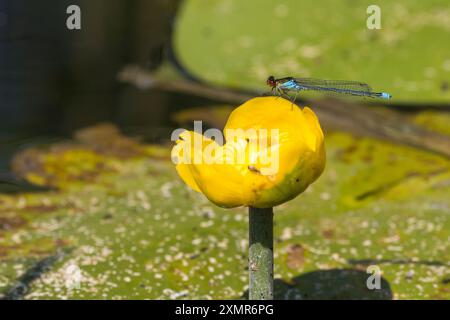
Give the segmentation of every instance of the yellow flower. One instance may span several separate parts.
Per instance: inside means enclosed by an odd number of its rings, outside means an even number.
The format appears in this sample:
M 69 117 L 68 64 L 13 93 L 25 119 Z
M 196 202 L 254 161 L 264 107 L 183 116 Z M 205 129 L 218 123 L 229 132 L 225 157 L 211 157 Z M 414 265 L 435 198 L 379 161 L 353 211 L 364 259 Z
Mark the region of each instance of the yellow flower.
M 324 137 L 318 119 L 312 110 L 307 107 L 301 109 L 287 100 L 277 97 L 258 97 L 248 101 L 234 110 L 230 116 L 224 129 L 226 143 L 222 146 L 218 143 L 196 132 L 184 131 L 172 151 L 172 159 L 178 161 L 176 168 L 181 178 L 193 189 L 204 194 L 212 202 L 221 207 L 253 206 L 259 208 L 273 207 L 292 199 L 302 192 L 321 175 L 325 165 Z

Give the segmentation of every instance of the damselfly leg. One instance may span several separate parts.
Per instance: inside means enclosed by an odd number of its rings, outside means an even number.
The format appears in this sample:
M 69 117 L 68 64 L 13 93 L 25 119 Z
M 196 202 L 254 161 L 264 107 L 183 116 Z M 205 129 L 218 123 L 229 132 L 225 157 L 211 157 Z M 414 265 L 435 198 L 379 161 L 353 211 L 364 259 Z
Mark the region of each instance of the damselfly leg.
M 287 92 L 279 88 L 277 88 L 276 91 L 278 95 L 279 96 L 276 98 L 280 97 L 290 100 L 291 98 L 287 93 Z

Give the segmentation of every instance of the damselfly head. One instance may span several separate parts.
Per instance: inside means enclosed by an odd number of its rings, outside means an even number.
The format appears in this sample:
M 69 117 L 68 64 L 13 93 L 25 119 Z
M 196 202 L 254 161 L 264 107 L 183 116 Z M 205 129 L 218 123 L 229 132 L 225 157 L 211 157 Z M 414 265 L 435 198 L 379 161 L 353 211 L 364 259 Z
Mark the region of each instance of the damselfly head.
M 269 76 L 266 82 L 268 86 L 269 85 L 270 87 L 274 87 L 276 86 L 276 82 L 274 77 L 273 76 Z

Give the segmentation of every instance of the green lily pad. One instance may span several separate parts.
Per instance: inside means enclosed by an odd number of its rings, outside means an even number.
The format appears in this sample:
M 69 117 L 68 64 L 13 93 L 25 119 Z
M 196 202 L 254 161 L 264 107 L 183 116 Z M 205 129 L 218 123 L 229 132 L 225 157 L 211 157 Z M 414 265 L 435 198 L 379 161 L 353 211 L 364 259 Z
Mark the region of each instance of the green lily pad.
M 74 144 L 76 150 L 86 149 L 102 162 L 115 163 L 113 171 L 99 171 L 94 180 L 86 180 L 82 171 L 91 168 L 75 164 L 77 160 L 84 161 L 83 157 L 71 159 L 71 165 L 81 171 L 67 180 L 62 189 L 0 195 L 0 261 L 0 294 L 7 298 L 48 299 L 56 298 L 79 299 L 95 298 L 106 299 L 227 299 L 244 297 L 247 287 L 248 220 L 246 208 L 227 210 L 213 206 L 202 195 L 192 191 L 181 182 L 172 164 L 164 157 L 150 158 L 145 152 L 122 158 L 122 153 L 107 153 L 90 145 Z M 304 193 L 292 201 L 275 208 L 275 257 L 276 297 L 284 299 L 449 299 L 450 253 L 448 240 L 450 236 L 450 161 L 421 151 L 370 139 L 360 139 L 339 132 L 326 135 L 328 160 L 324 175 Z M 382 271 L 381 288 L 373 292 L 366 287 L 367 269 L 371 264 Z M 52 147 L 40 153 L 44 160 L 51 155 Z M 65 149 L 58 149 L 58 157 L 71 150 L 68 143 Z M 146 150 L 146 145 L 133 142 L 137 150 Z
M 186 69 L 202 80 L 215 84 L 243 88 L 264 89 L 267 75 L 356 80 L 369 83 L 375 91 L 386 91 L 393 95 L 394 101 L 437 102 L 450 102 L 449 78 L 450 74 L 450 23 L 448 19 L 450 8 L 446 0 L 423 1 L 417 0 L 399 2 L 382 0 L 376 2 L 381 10 L 381 30 L 369 30 L 365 24 L 369 15 L 365 12 L 372 1 L 343 1 L 323 0 L 319 2 L 288 0 L 279 1 L 265 0 L 250 0 L 246 1 L 232 0 L 185 0 L 182 6 L 177 20 L 174 44 L 177 56 Z

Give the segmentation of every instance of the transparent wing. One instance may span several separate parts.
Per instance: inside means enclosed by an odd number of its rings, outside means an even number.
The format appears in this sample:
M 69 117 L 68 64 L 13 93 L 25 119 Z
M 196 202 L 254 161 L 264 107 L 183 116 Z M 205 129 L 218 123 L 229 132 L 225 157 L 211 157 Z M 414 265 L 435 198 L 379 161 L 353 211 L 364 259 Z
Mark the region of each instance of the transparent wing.
M 328 80 L 309 78 L 295 78 L 295 81 L 300 85 L 305 86 L 306 89 L 316 90 L 323 91 L 329 91 L 329 89 L 339 89 L 338 91 L 344 90 L 359 91 L 369 93 L 373 91 L 368 84 L 360 82 L 355 81 L 341 80 Z

